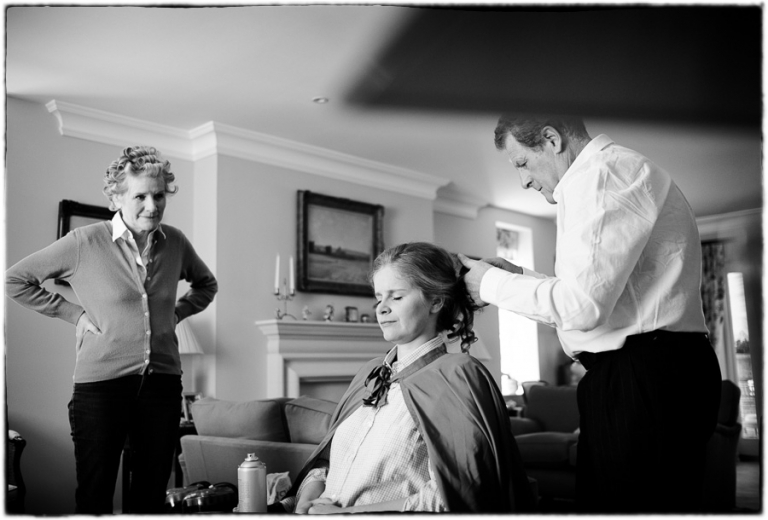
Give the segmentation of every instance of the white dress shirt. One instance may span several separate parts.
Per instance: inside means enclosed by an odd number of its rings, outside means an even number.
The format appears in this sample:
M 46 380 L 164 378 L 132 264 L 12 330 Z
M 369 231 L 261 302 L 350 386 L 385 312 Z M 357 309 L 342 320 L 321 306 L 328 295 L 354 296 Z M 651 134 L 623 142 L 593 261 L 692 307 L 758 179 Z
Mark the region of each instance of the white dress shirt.
M 140 253 L 136 242 L 131 231 L 125 224 L 120 212 L 116 211 L 111 221 L 113 227 L 112 236 L 112 240 L 120 246 L 123 253 L 128 260 L 136 264 L 138 274 L 142 285 L 146 282 L 148 276 L 147 267 L 153 260 L 150 256 L 151 250 L 155 242 L 154 237 L 154 233 L 158 231 L 165 237 L 164 233 L 159 225 L 155 230 L 151 231 L 148 235 L 144 250 Z
M 693 212 L 683 195 L 667 173 L 637 152 L 617 145 L 607 135 L 599 135 L 585 147 L 563 176 L 553 193 L 557 206 L 557 232 L 555 276 L 551 277 L 525 269 L 520 276 L 492 267 L 481 280 L 480 296 L 483 301 L 556 328 L 565 352 L 572 357 L 582 351 L 602 352 L 621 348 L 627 336 L 660 329 L 672 331 L 707 332 L 700 293 L 701 263 L 701 245 Z

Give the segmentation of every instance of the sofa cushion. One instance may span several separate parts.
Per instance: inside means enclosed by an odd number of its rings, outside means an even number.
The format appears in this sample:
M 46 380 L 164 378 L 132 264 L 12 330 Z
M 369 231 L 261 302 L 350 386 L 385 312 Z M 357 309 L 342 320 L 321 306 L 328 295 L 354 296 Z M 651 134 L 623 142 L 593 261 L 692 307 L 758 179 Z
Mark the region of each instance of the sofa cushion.
M 543 431 L 566 432 L 573 432 L 579 425 L 579 416 L 577 400 L 577 386 L 544 386 L 540 385 L 530 388 L 528 399 L 525 410 L 525 416 L 539 423 Z
M 533 433 L 541 431 L 541 426 L 534 420 L 524 417 L 510 417 L 509 420 L 511 429 L 513 436 L 516 436 Z
M 281 442 L 289 442 L 289 436 L 285 429 L 281 409 L 281 403 L 277 400 L 261 400 L 242 402 L 227 401 L 210 398 L 205 398 L 190 405 L 196 429 L 199 435 Z
M 331 417 L 337 405 L 333 402 L 309 397 L 301 396 L 285 404 L 285 415 L 289 430 L 290 442 L 299 443 L 319 444 L 327 433 L 331 423 Z
M 578 435 L 573 433 L 549 432 L 540 432 L 520 435 L 515 438 L 525 467 L 554 468 L 571 466 L 571 448 L 578 442 Z

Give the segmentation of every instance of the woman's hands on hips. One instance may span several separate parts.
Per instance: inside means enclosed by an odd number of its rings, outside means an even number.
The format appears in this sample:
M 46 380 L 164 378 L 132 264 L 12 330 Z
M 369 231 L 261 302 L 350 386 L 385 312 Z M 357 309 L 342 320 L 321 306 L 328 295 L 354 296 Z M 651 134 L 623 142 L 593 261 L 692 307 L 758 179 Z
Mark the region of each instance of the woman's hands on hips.
M 94 333 L 92 334 L 100 335 L 101 331 L 96 327 L 88 316 L 87 313 L 83 312 L 78 320 L 76 327 L 76 350 L 79 351 L 83 342 L 84 337 L 87 332 Z

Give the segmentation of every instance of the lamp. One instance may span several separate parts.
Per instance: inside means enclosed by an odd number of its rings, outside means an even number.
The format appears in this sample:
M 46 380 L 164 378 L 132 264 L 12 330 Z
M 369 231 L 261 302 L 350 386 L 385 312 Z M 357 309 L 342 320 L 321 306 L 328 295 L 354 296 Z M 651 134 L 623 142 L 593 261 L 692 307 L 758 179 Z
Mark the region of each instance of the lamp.
M 179 354 L 183 356 L 186 355 L 196 355 L 205 354 L 197 340 L 188 322 L 186 320 L 178 323 L 176 327 L 176 333 L 178 341 Z M 194 390 L 190 393 L 185 392 L 182 402 L 182 409 L 185 423 L 191 422 L 191 416 L 189 412 L 189 399 L 195 400 L 196 396 L 194 380 L 196 369 L 194 359 L 187 360 L 192 363 L 188 374 L 182 369 L 182 387 Z
M 186 320 L 185 320 L 178 323 L 176 327 L 176 333 L 178 340 L 179 354 L 204 354 L 203 350 L 197 341 L 195 336 Z

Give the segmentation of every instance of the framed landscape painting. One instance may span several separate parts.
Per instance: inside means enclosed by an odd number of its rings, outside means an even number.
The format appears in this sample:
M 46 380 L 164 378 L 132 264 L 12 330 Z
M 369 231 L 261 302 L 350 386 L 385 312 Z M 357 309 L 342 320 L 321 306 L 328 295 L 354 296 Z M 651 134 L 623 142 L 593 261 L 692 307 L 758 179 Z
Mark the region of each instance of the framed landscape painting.
M 98 222 L 112 219 L 115 214 L 106 207 L 84 204 L 65 199 L 60 201 L 59 205 L 58 214 L 57 240 L 68 234 L 73 229 Z M 63 280 L 56 279 L 54 283 L 60 285 L 69 285 L 69 283 Z
M 382 223 L 384 211 L 383 206 L 366 203 L 299 190 L 298 195 L 298 245 L 298 287 L 299 291 L 354 295 L 373 296 L 367 277 L 376 256 L 383 251 Z
M 59 202 L 57 240 L 69 233 L 72 229 L 105 220 L 111 220 L 115 214 L 106 207 L 84 204 L 69 200 L 64 199 Z

